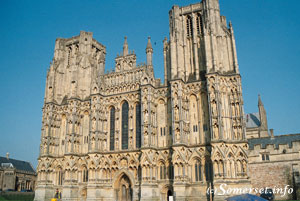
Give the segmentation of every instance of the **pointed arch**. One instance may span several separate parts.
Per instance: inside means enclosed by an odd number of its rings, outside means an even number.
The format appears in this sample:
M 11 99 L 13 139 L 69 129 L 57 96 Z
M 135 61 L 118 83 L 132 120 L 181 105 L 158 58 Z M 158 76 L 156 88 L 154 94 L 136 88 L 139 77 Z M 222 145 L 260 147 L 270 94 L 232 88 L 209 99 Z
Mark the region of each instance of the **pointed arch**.
M 136 148 L 140 148 L 141 146 L 141 104 L 138 102 L 137 104 L 136 102 L 135 109 L 136 125 Z
M 165 179 L 166 179 L 167 172 L 166 171 L 166 165 L 164 161 L 163 160 L 159 160 L 158 163 L 159 178 L 160 180 Z
M 110 136 L 109 141 L 110 139 L 109 149 L 110 151 L 114 150 L 115 146 L 114 148 L 115 140 L 115 107 L 111 106 L 110 109 Z
M 117 180 L 115 180 L 113 186 L 114 184 L 114 189 L 115 189 L 117 193 L 116 198 L 117 196 L 117 200 L 132 200 L 133 195 L 133 191 L 132 189 L 133 185 L 133 181 L 126 173 L 122 172 L 122 173 L 118 175 Z
M 195 180 L 193 181 L 199 182 L 197 181 L 202 181 L 202 171 L 203 167 L 202 166 L 201 159 L 199 158 L 195 158 L 194 160 L 193 167 L 194 171 L 193 171 L 195 175 L 194 176 Z
M 134 175 L 130 172 L 127 171 L 123 169 L 124 170 L 121 170 L 117 173 L 115 175 L 112 180 L 113 188 L 118 188 L 118 184 L 120 181 L 125 175 L 126 178 L 127 176 L 130 184 L 131 185 L 133 185 L 135 183 L 134 179 Z
M 124 101 L 122 105 L 122 132 L 121 130 L 122 134 L 122 149 L 125 150 L 123 149 L 128 149 L 128 129 L 129 131 L 128 124 L 128 119 L 129 109 L 129 105 L 127 101 Z
M 217 146 L 216 147 L 215 146 L 212 154 L 212 158 L 213 160 L 218 159 L 218 155 L 220 158 L 225 158 L 225 156 L 223 152 L 220 148 L 221 147 Z

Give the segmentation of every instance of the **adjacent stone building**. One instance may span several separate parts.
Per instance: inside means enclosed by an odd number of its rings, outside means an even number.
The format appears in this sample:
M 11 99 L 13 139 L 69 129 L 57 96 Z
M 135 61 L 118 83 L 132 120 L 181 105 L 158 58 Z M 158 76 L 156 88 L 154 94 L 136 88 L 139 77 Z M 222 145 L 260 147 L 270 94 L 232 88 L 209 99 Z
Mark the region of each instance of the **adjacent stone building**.
M 0 157 L 0 190 L 5 191 L 9 190 L 14 191 L 34 191 L 35 187 L 36 179 L 36 173 L 32 165 L 28 162 L 9 158 L 9 154 L 8 153 L 6 157 Z
M 299 194 L 300 180 L 299 174 L 300 168 L 300 134 L 279 135 L 275 136 L 272 128 L 268 132 L 267 113 L 259 95 L 258 104 L 259 112 L 245 115 L 247 136 L 249 145 L 248 158 L 249 174 L 252 186 L 256 188 L 263 188 L 267 187 L 272 188 L 278 188 L 275 191 L 276 195 L 276 199 L 280 200 L 285 199 L 291 199 L 296 200 L 300 198 L 300 192 Z M 276 191 L 280 188 L 283 189 L 288 185 L 293 188 L 293 194 L 286 193 L 283 197 L 284 192 Z
M 81 31 L 80 35 L 67 39 L 58 38 L 55 44 L 54 57 L 47 74 L 43 113 L 40 152 L 37 170 L 38 176 L 35 201 L 49 200 L 58 188 L 62 193 L 63 200 L 103 200 L 108 201 L 123 200 L 167 200 L 172 195 L 176 201 L 187 200 L 203 200 L 211 198 L 213 194 L 207 194 L 207 188 L 218 188 L 223 182 L 229 187 L 250 187 L 249 171 L 250 157 L 253 165 L 256 155 L 253 150 L 249 156 L 247 136 L 258 137 L 268 137 L 267 122 L 260 118 L 258 126 L 249 127 L 244 115 L 241 79 L 237 58 L 234 34 L 232 24 L 227 22 L 225 17 L 220 15 L 219 0 L 203 0 L 202 2 L 182 7 L 173 6 L 169 13 L 170 29 L 169 40 L 165 37 L 163 50 L 164 62 L 164 83 L 154 77 L 152 59 L 153 51 L 149 37 L 146 47 L 147 62 L 137 66 L 135 51 L 130 51 L 126 36 L 122 53 L 115 58 L 115 68 L 113 72 L 105 73 L 105 61 L 106 47 L 95 40 L 90 32 Z M 214 195 L 214 200 L 223 200 L 222 196 Z

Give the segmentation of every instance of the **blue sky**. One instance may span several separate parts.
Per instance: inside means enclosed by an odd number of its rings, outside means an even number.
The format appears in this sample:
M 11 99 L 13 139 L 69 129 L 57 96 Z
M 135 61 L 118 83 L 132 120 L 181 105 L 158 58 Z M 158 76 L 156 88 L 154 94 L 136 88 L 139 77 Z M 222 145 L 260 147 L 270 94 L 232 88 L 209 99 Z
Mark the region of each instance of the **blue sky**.
M 168 12 L 174 4 L 182 6 L 198 2 L 185 0 L 124 0 L 120 1 L 98 0 L 85 1 L 77 0 L 32 1 L 22 0 L 0 0 L 0 90 L 1 94 L 0 103 L 0 156 L 4 156 L 8 151 L 12 158 L 30 161 L 36 167 L 39 149 L 42 111 L 46 73 L 53 56 L 55 40 L 58 37 L 68 38 L 79 34 L 80 30 L 90 31 L 94 33 L 94 38 L 107 47 L 106 69 L 111 69 L 114 65 L 114 57 L 121 52 L 124 36 L 128 37 L 129 48 L 136 51 L 138 62 L 145 62 L 145 49 L 148 36 L 151 36 L 154 50 L 154 69 L 156 77 L 163 78 L 162 40 L 169 34 L 168 21 Z M 235 31 L 238 58 L 241 71 L 245 113 L 257 112 L 257 94 L 261 94 L 268 116 L 269 128 L 274 128 L 276 134 L 300 133 L 300 122 L 299 118 L 300 110 L 300 86 L 299 82 L 300 70 L 299 60 L 300 46 L 299 34 L 300 30 L 300 0 L 220 0 L 221 13 L 227 17 L 227 21 L 231 20 Z

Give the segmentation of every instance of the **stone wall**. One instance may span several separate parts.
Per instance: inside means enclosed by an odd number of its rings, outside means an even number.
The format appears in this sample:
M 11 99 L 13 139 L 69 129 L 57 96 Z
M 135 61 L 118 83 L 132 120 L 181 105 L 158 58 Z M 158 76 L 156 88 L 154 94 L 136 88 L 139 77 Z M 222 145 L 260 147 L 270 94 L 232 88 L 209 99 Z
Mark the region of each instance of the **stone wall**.
M 253 188 L 264 188 L 268 187 L 272 188 L 276 187 L 277 188 L 282 188 L 284 189 L 286 185 L 292 185 L 291 163 L 282 162 L 278 162 L 274 163 L 272 162 L 268 162 L 270 163 L 263 163 L 259 164 L 255 163 L 253 164 L 249 164 L 249 175 L 251 179 L 251 183 Z M 287 199 L 288 197 L 289 196 L 285 196 L 281 197 L 280 195 L 275 195 L 277 201 L 278 200 Z
M 285 188 L 285 186 L 289 185 L 288 188 L 293 188 L 293 192 L 297 190 L 295 185 L 293 185 L 293 178 L 296 183 L 300 184 L 299 179 L 300 164 L 299 157 L 299 142 L 295 140 L 298 135 L 284 135 L 280 136 L 276 136 L 269 138 L 264 138 L 249 140 L 249 144 L 250 146 L 248 155 L 249 159 L 249 175 L 251 179 L 251 183 L 253 188 L 264 188 L 268 187 L 273 188 Z M 287 194 L 283 197 L 284 191 L 281 195 L 275 195 L 276 200 L 293 199 L 294 194 Z M 296 196 L 299 198 L 300 196 Z
M 14 169 L 5 169 L 3 173 L 3 177 L 2 182 L 3 182 L 2 186 L 2 190 L 15 189 L 15 174 Z

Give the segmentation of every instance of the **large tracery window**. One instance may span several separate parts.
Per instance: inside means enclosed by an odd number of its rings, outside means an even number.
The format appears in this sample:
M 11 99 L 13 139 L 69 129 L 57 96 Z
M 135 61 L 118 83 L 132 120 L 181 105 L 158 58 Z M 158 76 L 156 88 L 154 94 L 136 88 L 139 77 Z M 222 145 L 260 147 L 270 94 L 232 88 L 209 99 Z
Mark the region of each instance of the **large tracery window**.
M 113 106 L 110 110 L 110 150 L 114 150 L 114 143 L 115 127 L 115 109 Z
M 129 107 L 127 102 L 125 101 L 122 106 L 122 149 L 128 149 L 128 113 Z
M 141 106 L 139 102 L 137 105 L 136 103 L 136 148 L 140 148 L 141 146 Z

